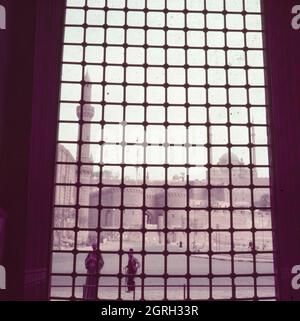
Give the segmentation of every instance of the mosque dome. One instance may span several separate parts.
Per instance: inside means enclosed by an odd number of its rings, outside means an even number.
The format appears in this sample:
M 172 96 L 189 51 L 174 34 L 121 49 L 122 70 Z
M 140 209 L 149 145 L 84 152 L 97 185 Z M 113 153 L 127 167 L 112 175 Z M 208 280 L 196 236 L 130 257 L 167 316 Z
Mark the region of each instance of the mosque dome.
M 229 164 L 229 154 L 228 152 L 224 154 L 220 157 L 218 164 L 221 165 L 225 165 Z M 238 165 L 242 163 L 241 161 L 236 154 L 232 153 L 231 154 L 231 164 L 236 165 Z

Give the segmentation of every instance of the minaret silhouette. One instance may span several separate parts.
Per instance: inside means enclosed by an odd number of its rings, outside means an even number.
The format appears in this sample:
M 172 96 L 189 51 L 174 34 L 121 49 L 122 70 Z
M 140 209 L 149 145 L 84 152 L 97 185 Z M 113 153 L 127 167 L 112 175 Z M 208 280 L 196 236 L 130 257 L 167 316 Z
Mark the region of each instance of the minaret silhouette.
M 82 145 L 81 146 L 81 158 L 78 160 L 83 164 L 80 168 L 80 183 L 84 185 L 90 185 L 93 172 L 92 167 L 87 164 L 91 164 L 92 160 L 90 153 L 90 139 L 91 129 L 90 122 L 94 116 L 94 107 L 90 104 L 91 98 L 91 89 L 90 78 L 88 73 L 86 73 L 84 79 L 85 86 L 84 87 L 83 100 L 82 104 L 78 105 L 77 110 L 77 116 L 80 122 L 80 126 L 82 129 L 80 140 Z M 90 202 L 90 193 L 91 191 L 89 186 L 85 186 L 80 192 L 79 197 L 79 204 L 85 206 L 89 206 Z M 89 208 L 81 208 L 79 220 L 79 228 L 88 228 L 89 224 Z M 86 230 L 86 232 L 81 232 L 78 239 L 78 244 L 87 244 L 89 241 L 89 234 Z
M 81 153 L 81 162 L 88 163 L 90 162 L 90 148 L 89 144 L 90 140 L 90 122 L 94 116 L 94 107 L 89 103 L 91 100 L 91 89 L 90 78 L 88 73 L 86 73 L 85 76 L 84 80 L 85 84 L 84 88 L 83 101 L 84 99 L 83 105 L 78 105 L 77 110 L 77 115 L 78 119 L 84 123 L 84 126 L 82 126 L 82 130 L 81 141 L 87 143 L 82 146 Z

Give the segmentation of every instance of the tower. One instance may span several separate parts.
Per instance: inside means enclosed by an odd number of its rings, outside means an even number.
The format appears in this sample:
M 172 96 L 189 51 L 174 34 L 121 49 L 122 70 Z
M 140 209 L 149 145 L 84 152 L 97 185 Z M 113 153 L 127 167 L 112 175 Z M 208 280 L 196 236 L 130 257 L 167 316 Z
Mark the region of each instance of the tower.
M 90 155 L 90 149 L 89 145 L 90 139 L 90 122 L 94 116 L 94 107 L 89 103 L 91 100 L 91 89 L 90 78 L 88 73 L 86 73 L 84 80 L 85 83 L 83 97 L 83 104 L 77 106 L 77 116 L 79 120 L 81 125 L 82 125 L 81 142 L 86 143 L 82 145 L 81 152 L 81 162 L 84 163 L 89 163 L 91 158 Z
M 81 144 L 81 158 L 77 160 L 82 164 L 80 168 L 80 182 L 83 186 L 80 191 L 79 196 L 79 204 L 85 206 L 90 206 L 90 196 L 91 188 L 88 186 L 91 182 L 93 171 L 91 166 L 89 165 L 92 161 L 90 153 L 90 147 L 89 143 L 90 141 L 91 127 L 90 122 L 94 116 L 94 107 L 89 103 L 91 100 L 91 89 L 90 78 L 88 73 L 86 73 L 84 80 L 85 83 L 83 97 L 83 103 L 77 106 L 77 116 L 80 122 L 81 134 L 80 140 Z M 89 208 L 84 207 L 80 209 L 79 224 L 79 228 L 88 228 L 89 224 Z M 78 238 L 78 244 L 84 244 L 88 243 L 89 239 L 89 234 L 86 230 L 85 232 L 81 232 Z

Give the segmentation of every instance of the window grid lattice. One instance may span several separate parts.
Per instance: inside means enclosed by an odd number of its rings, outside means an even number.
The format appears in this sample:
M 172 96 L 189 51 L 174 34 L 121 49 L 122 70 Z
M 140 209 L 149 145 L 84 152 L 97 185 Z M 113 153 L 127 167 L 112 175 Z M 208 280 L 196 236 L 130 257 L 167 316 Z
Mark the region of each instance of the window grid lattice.
M 269 149 L 266 93 L 262 15 L 259 0 L 251 0 L 67 0 L 62 75 L 55 190 L 51 284 L 51 299 L 81 299 L 87 273 L 83 264 L 92 243 L 96 242 L 102 253 L 105 264 L 99 275 L 98 299 L 177 299 L 205 300 L 210 299 L 275 299 L 275 280 L 273 262 L 273 231 L 271 218 Z M 134 295 L 125 292 L 124 273 L 129 247 L 133 249 L 142 266 L 136 276 L 136 287 Z

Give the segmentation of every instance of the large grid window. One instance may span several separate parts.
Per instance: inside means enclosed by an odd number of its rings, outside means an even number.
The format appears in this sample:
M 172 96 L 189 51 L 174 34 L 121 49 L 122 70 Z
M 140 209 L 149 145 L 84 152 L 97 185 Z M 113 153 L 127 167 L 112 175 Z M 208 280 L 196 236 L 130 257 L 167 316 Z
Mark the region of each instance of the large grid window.
M 104 261 L 104 267 L 96 274 L 97 299 L 150 300 L 275 299 L 275 288 L 270 191 L 268 106 L 266 93 L 262 13 L 260 0 L 67 0 L 66 13 L 56 173 L 51 278 L 51 299 L 82 300 L 87 276 L 85 261 L 93 243 L 99 249 Z M 125 268 L 128 262 L 128 249 L 132 249 L 141 266 L 136 274 L 134 291 L 127 293 Z

